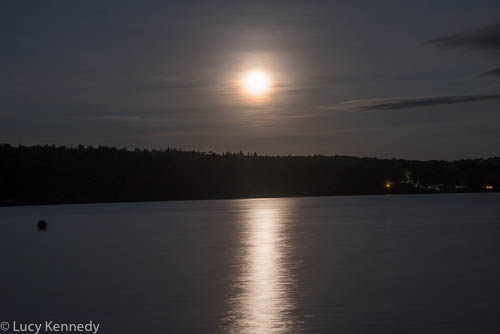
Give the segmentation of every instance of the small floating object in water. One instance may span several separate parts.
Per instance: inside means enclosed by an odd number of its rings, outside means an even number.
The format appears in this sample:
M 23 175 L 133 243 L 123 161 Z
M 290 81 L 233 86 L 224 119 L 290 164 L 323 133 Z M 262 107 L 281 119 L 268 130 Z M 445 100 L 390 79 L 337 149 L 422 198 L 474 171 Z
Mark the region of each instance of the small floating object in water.
M 47 228 L 47 222 L 44 220 L 39 220 L 37 224 L 38 230 L 46 230 Z

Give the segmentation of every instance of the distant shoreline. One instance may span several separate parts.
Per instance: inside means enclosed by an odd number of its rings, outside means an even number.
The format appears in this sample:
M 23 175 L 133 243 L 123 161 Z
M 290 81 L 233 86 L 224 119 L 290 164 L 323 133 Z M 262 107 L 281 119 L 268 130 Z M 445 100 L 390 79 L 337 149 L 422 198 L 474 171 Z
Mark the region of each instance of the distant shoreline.
M 444 192 L 436 193 L 438 192 L 420 193 L 406 193 L 384 194 L 364 194 L 342 195 L 322 195 L 300 196 L 258 197 L 223 198 L 192 199 L 166 200 L 137 201 L 109 202 L 77 202 L 57 203 L 35 204 L 18 204 L 10 205 L 0 204 L 0 208 L 9 208 L 35 206 L 53 206 L 76 205 L 85 205 L 108 204 L 129 204 L 146 203 L 177 202 L 215 201 L 246 200 L 250 200 L 290 198 L 317 198 L 340 197 L 370 197 L 405 196 L 410 196 L 415 195 L 419 196 L 440 195 L 460 195 L 479 194 L 483 195 L 490 194 L 498 194 L 500 191 L 491 191 L 487 192 L 483 191 L 477 192 Z
M 500 191 L 500 158 L 468 159 L 453 161 L 422 161 L 394 159 L 363 158 L 344 156 L 261 156 L 255 153 L 230 153 L 220 154 L 172 149 L 160 150 L 129 150 L 106 147 L 97 147 L 13 146 L 4 143 L 0 147 L 0 206 L 143 202 L 164 201 L 295 197 L 404 194 L 469 193 L 496 192 Z

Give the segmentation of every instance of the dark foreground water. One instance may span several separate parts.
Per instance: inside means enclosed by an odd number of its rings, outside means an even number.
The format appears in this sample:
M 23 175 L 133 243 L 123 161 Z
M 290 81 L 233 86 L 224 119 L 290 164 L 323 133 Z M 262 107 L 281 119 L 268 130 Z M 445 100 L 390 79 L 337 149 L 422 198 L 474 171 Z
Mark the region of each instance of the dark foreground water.
M 32 323 L 50 320 L 61 323 L 100 323 L 99 333 L 297 333 L 496 333 L 500 331 L 500 194 L 383 196 L 263 199 L 209 201 L 139 203 L 0 208 L 0 226 L 1 230 L 0 321 L 12 323 Z M 40 217 L 49 221 L 48 230 L 39 232 L 35 225 Z

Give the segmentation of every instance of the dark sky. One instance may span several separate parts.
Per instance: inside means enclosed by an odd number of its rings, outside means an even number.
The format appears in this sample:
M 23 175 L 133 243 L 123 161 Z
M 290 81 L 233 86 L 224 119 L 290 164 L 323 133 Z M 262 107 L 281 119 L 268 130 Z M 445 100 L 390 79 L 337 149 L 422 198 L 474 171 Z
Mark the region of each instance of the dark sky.
M 210 151 L 256 151 L 263 154 L 336 154 L 424 159 L 447 159 L 500 156 L 500 1 L 333 1 L 46 1 L 16 1 L 1 1 L 0 8 L 0 97 L 0 142 L 13 144 L 106 145 L 133 148 L 161 148 L 172 147 Z M 249 101 L 238 88 L 241 73 L 256 68 L 267 71 L 275 85 L 265 101 Z

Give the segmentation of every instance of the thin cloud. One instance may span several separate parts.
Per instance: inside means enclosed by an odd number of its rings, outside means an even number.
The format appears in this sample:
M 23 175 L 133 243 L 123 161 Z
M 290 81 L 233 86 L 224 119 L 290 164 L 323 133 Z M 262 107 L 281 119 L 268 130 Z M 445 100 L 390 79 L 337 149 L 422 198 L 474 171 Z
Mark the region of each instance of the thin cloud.
M 482 73 L 481 76 L 500 76 L 500 66 L 499 68 L 495 68 L 486 72 Z
M 463 47 L 484 50 L 500 50 L 500 23 L 491 25 L 478 29 L 446 36 L 431 40 L 429 43 L 445 47 Z
M 435 45 L 439 47 L 468 49 L 472 50 L 485 51 L 494 56 L 500 58 L 500 23 L 486 26 L 479 29 L 467 31 L 451 35 L 445 36 L 428 41 L 428 43 Z M 500 76 L 500 67 L 480 74 L 480 76 Z
M 349 111 L 375 111 L 394 110 L 424 107 L 439 105 L 457 104 L 461 103 L 485 101 L 490 100 L 500 99 L 500 94 L 483 94 L 481 95 L 470 95 L 448 96 L 423 97 L 405 98 L 391 98 L 369 99 L 365 99 L 346 101 L 330 108 L 326 106 L 319 107 L 319 109 L 325 109 Z

